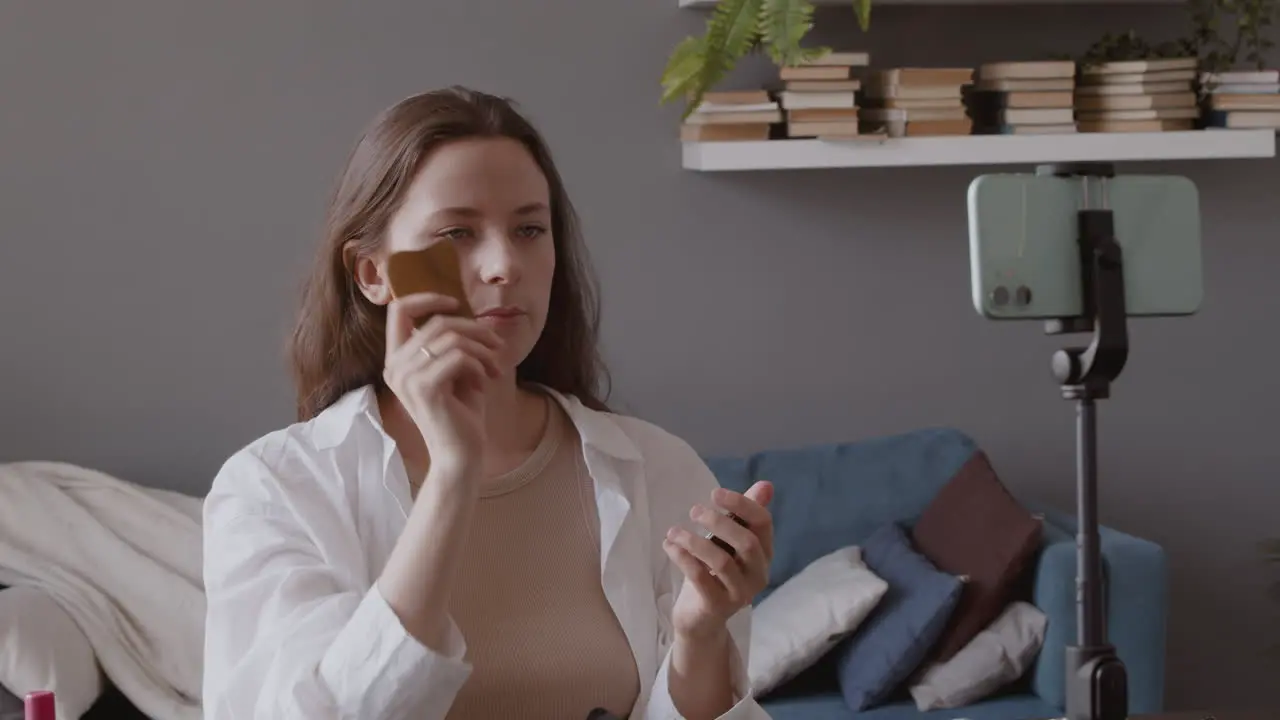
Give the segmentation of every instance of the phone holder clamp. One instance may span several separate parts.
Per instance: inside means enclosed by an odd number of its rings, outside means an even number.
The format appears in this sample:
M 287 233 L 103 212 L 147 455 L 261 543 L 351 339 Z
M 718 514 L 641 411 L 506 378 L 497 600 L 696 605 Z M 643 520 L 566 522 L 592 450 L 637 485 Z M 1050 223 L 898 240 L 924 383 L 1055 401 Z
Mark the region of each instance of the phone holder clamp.
M 1045 334 L 1093 333 L 1089 346 L 1064 348 L 1054 353 L 1051 370 L 1061 386 L 1063 398 L 1077 401 L 1077 644 L 1066 648 L 1066 717 L 1070 720 L 1125 720 L 1128 716 L 1127 673 L 1113 646 L 1107 640 L 1097 508 L 1097 441 L 1095 400 L 1110 397 L 1110 386 L 1125 367 L 1129 350 L 1122 250 L 1115 237 L 1112 211 L 1106 207 L 1106 180 L 1116 175 L 1111 163 L 1076 163 L 1037 167 L 1037 174 L 1080 178 L 1085 188 L 1085 202 L 1078 215 L 1082 302 L 1082 315 L 1046 322 Z M 1088 189 L 1092 180 L 1102 185 L 1101 207 L 1091 206 Z

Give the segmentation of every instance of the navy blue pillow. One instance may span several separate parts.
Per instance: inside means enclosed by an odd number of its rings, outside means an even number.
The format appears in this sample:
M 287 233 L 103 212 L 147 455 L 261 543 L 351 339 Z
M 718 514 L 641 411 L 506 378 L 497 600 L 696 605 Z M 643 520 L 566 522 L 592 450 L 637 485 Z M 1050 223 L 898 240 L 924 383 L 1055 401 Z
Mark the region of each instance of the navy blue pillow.
M 894 692 L 922 662 L 943 631 L 960 597 L 963 584 L 959 578 L 941 571 L 913 548 L 908 535 L 896 522 L 879 527 L 862 545 L 863 558 L 869 569 L 888 584 L 887 591 L 870 616 L 839 648 L 835 649 L 839 685 L 847 705 L 856 712 L 870 708 L 890 698 Z

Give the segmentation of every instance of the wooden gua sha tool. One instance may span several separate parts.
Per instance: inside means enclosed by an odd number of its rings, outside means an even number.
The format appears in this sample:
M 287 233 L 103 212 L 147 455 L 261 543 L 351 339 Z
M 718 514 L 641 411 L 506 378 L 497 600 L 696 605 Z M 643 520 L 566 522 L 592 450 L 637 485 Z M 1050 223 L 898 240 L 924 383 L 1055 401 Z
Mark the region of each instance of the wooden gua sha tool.
M 429 292 L 451 296 L 459 301 L 461 307 L 454 314 L 472 318 L 475 314 L 466 297 L 462 282 L 460 260 L 453 243 L 448 240 L 441 240 L 424 249 L 398 252 L 389 255 L 387 266 L 388 278 L 393 297 L 397 298 L 416 293 Z M 424 317 L 417 320 L 418 327 L 426 322 L 429 317 Z

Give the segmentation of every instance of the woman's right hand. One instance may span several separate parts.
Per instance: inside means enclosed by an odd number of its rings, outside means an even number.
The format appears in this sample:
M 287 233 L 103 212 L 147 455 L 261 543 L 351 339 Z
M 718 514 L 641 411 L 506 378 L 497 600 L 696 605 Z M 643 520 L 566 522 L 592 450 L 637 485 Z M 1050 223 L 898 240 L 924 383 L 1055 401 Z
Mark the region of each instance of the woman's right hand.
M 460 469 L 478 461 L 483 448 L 485 396 L 490 381 L 502 374 L 496 357 L 502 341 L 494 332 L 469 318 L 447 314 L 458 310 L 459 302 L 452 297 L 431 293 L 420 293 L 391 300 L 387 310 L 386 347 L 383 378 L 416 424 L 426 444 L 432 466 L 446 465 Z M 416 320 L 431 315 L 429 320 L 418 329 Z

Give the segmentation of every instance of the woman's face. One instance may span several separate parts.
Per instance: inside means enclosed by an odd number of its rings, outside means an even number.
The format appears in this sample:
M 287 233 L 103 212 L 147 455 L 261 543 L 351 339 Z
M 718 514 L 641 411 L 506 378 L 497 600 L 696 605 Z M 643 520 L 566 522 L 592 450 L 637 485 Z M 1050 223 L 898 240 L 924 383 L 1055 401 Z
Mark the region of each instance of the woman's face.
M 385 281 L 385 259 L 392 252 L 422 249 L 437 242 L 453 242 L 459 255 L 464 289 L 479 322 L 495 331 L 505 341 L 501 360 L 507 368 L 514 369 L 531 351 L 544 328 L 556 259 L 552 232 L 549 185 L 532 156 L 519 142 L 506 138 L 475 138 L 453 141 L 435 149 L 407 190 L 403 203 L 392 218 L 381 251 L 375 261 L 377 278 L 366 278 L 380 285 L 375 302 L 391 300 Z

